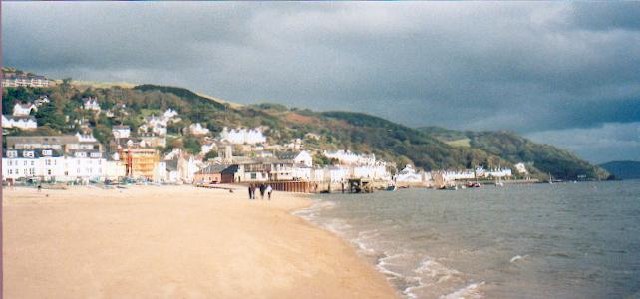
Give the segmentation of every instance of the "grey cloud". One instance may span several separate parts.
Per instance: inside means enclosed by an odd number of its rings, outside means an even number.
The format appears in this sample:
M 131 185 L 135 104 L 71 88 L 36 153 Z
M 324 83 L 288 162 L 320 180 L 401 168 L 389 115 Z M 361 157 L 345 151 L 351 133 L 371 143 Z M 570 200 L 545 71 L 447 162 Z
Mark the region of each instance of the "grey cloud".
M 572 129 L 556 131 L 546 131 L 534 133 L 527 136 L 531 139 L 538 142 L 556 145 L 570 150 L 585 158 L 598 163 L 602 163 L 614 160 L 635 160 L 640 161 L 640 121 L 635 123 L 619 124 L 606 124 L 598 128 L 592 129 Z
M 458 129 L 485 130 L 508 129 L 523 133 L 578 128 L 596 128 L 608 123 L 638 123 L 640 87 L 640 30 L 637 19 L 640 2 L 611 3 L 417 3 L 411 2 L 339 3 L 163 3 L 3 3 L 3 51 L 5 64 L 53 76 L 105 81 L 124 81 L 182 86 L 240 103 L 268 101 L 321 110 L 356 110 L 378 115 L 412 126 L 436 125 Z

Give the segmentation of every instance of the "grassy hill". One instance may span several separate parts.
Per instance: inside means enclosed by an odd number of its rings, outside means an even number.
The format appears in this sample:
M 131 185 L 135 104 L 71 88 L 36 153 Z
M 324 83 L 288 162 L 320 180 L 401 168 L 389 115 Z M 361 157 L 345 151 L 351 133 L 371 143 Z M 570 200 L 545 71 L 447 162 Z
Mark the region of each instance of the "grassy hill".
M 504 159 L 512 163 L 523 162 L 533 162 L 529 166 L 529 170 L 538 175 L 544 177 L 545 174 L 550 173 L 554 178 L 574 179 L 581 175 L 585 175 L 590 178 L 607 178 L 609 174 L 604 169 L 593 165 L 581 159 L 574 154 L 564 150 L 548 145 L 534 143 L 526 139 L 511 132 L 473 132 L 469 131 L 465 132 L 455 131 L 438 128 L 429 127 L 420 129 L 433 137 L 452 143 L 463 141 L 472 149 L 478 149 L 490 154 L 499 156 Z
M 198 142 L 181 135 L 182 129 L 192 123 L 198 122 L 216 134 L 224 127 L 268 127 L 266 134 L 270 143 L 284 143 L 296 138 L 304 139 L 306 147 L 313 150 L 332 149 L 344 149 L 375 154 L 380 158 L 397 163 L 401 167 L 409 163 L 428 170 L 445 168 L 459 169 L 482 165 L 486 167 L 510 166 L 518 162 L 533 162 L 532 172 L 543 177 L 549 172 L 555 177 L 571 179 L 582 173 L 594 178 L 604 178 L 608 175 L 605 171 L 582 160 L 570 153 L 547 145 L 536 144 L 514 134 L 503 132 L 462 132 L 436 128 L 413 129 L 381 118 L 360 113 L 344 112 L 316 112 L 267 103 L 243 106 L 217 100 L 182 88 L 152 85 L 141 85 L 131 88 L 107 85 L 81 86 L 67 80 L 48 88 L 3 88 L 3 111 L 10 114 L 14 101 L 33 101 L 42 95 L 48 95 L 52 102 L 42 107 L 36 116 L 40 128 L 27 134 L 52 134 L 74 133 L 89 126 L 100 141 L 107 144 L 112 137 L 110 131 L 112 126 L 122 124 L 131 126 L 133 131 L 142 124 L 143 117 L 152 114 L 158 114 L 168 108 L 176 109 L 183 121 L 168 128 L 168 133 L 176 140 L 169 140 L 170 147 L 190 144 L 195 149 Z M 103 110 L 111 109 L 118 104 L 126 104 L 126 111 L 110 118 L 104 114 L 96 115 L 81 109 L 82 97 L 96 96 Z M 75 124 L 73 120 L 85 119 L 84 124 Z M 14 135 L 27 133 L 14 130 L 8 133 Z M 320 138 L 306 138 L 308 132 Z

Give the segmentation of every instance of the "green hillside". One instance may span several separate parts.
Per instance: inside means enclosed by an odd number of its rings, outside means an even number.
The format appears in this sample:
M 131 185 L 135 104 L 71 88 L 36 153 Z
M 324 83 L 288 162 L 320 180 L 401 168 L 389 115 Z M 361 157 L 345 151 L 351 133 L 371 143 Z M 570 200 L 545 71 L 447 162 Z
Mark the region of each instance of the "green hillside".
M 460 140 L 467 140 L 471 149 L 477 149 L 500 157 L 512 163 L 523 162 L 532 162 L 531 171 L 543 177 L 549 172 L 555 178 L 574 179 L 581 175 L 585 175 L 589 178 L 606 178 L 610 175 L 602 168 L 595 166 L 567 151 L 548 145 L 534 143 L 526 139 L 511 132 L 474 132 L 468 131 L 464 132 L 448 130 L 438 128 L 428 127 L 420 130 L 438 139 L 443 140 L 453 141 L 452 138 Z
M 533 162 L 532 173 L 541 177 L 549 171 L 556 178 L 572 179 L 581 174 L 594 178 L 605 178 L 608 174 L 601 169 L 592 165 L 565 151 L 546 145 L 537 145 L 512 133 L 476 132 L 461 132 L 437 128 L 413 129 L 381 118 L 359 113 L 343 112 L 316 112 L 291 108 L 276 104 L 262 104 L 241 106 L 218 102 L 182 88 L 151 85 L 140 85 L 131 89 L 114 86 L 92 88 L 73 84 L 70 80 L 64 80 L 62 84 L 47 88 L 3 88 L 3 113 L 10 114 L 15 101 L 31 102 L 43 95 L 48 95 L 52 102 L 41 107 L 36 116 L 40 128 L 35 132 L 21 132 L 17 130 L 9 130 L 9 135 L 30 134 L 64 134 L 73 133 L 90 127 L 97 139 L 106 144 L 112 137 L 110 130 L 113 125 L 130 125 L 134 132 L 142 123 L 145 116 L 162 113 L 167 108 L 175 109 L 183 121 L 168 127 L 168 148 L 188 146 L 190 151 L 195 152 L 200 142 L 182 134 L 182 129 L 198 121 L 215 135 L 225 127 L 268 127 L 266 134 L 270 143 L 287 143 L 296 138 L 304 139 L 307 149 L 344 149 L 375 154 L 380 158 L 397 163 L 401 167 L 410 162 L 427 170 L 447 168 L 463 169 L 481 165 L 486 167 L 511 166 L 518 162 Z M 82 97 L 97 97 L 103 111 L 110 109 L 117 112 L 115 117 L 107 117 L 104 112 L 98 115 L 81 109 Z M 306 138 L 309 132 L 320 138 Z M 114 109 L 118 104 L 125 105 L 125 109 Z M 84 124 L 78 124 L 73 121 L 85 119 Z

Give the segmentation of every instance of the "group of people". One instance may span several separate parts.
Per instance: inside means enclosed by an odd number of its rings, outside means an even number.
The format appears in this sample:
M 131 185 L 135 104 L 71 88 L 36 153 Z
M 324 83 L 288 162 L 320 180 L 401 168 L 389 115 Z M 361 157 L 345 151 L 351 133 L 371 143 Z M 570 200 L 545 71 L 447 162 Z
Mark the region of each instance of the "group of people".
M 271 196 L 273 189 L 271 185 L 259 184 L 250 184 L 248 187 L 249 197 L 250 201 L 252 199 L 256 200 L 256 193 L 260 192 L 261 199 L 264 199 L 264 196 L 266 192 L 269 200 L 271 199 Z

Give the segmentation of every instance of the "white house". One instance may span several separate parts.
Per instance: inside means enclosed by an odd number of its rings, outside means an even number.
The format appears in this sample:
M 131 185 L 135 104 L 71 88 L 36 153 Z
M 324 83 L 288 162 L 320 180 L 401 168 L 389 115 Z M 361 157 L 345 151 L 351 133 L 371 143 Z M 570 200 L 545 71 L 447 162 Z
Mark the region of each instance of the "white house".
M 395 177 L 395 181 L 399 183 L 419 183 L 423 182 L 423 176 L 414 169 L 412 165 L 407 164 L 404 169 L 400 170 L 396 175 Z
M 163 113 L 163 117 L 167 119 L 170 119 L 178 115 L 178 113 L 174 110 L 170 108 Z
M 298 151 L 279 153 L 278 156 L 279 159 L 287 160 L 291 160 L 294 164 L 301 164 L 311 168 L 312 164 L 312 157 L 310 153 L 304 150 L 300 151 Z
M 375 154 L 359 154 L 352 152 L 349 150 L 340 150 L 336 151 L 324 151 L 322 154 L 328 158 L 334 158 L 338 160 L 342 164 L 353 165 L 351 164 L 362 165 L 372 165 L 376 163 Z
M 386 169 L 386 165 L 381 163 L 379 164 L 350 166 L 352 167 L 351 172 L 351 176 L 355 178 L 367 178 L 379 180 L 390 180 L 391 177 L 389 172 Z
M 229 130 L 225 126 L 220 134 L 220 140 L 228 142 L 232 144 L 257 144 L 266 142 L 266 138 L 263 134 L 260 128 L 250 129 L 251 130 L 243 129 L 233 129 Z
M 190 134 L 198 136 L 199 135 L 205 135 L 209 134 L 209 129 L 202 127 L 200 123 L 195 123 L 197 124 L 191 124 L 188 128 Z
M 93 143 L 98 142 L 92 134 L 80 134 L 80 132 L 77 132 L 75 136 L 80 143 Z
M 528 174 L 528 172 L 524 163 L 522 162 L 515 164 L 514 166 L 516 170 L 519 174 Z
M 99 112 L 101 110 L 100 106 L 96 97 L 91 97 L 89 98 L 84 98 L 83 101 L 83 106 L 84 110 L 88 110 L 95 111 Z
M 349 169 L 346 167 L 340 166 L 336 166 L 330 165 L 332 166 L 326 166 L 324 169 L 324 176 L 323 181 L 329 181 L 333 183 L 337 183 L 342 182 L 348 179 L 349 177 Z
M 18 128 L 24 130 L 29 130 L 37 128 L 37 122 L 35 118 L 31 116 L 22 116 L 2 115 L 2 128 Z
M 34 101 L 35 106 L 38 107 L 42 106 L 42 105 L 50 103 L 50 102 L 49 98 L 45 95 L 40 97 Z
M 29 116 L 32 110 L 37 112 L 37 108 L 34 104 L 30 103 L 25 104 L 17 103 L 14 105 L 13 112 L 13 116 Z
M 493 178 L 500 178 L 511 177 L 512 175 L 512 170 L 509 168 L 492 168 L 494 169 L 485 170 L 484 173 L 484 177 Z
M 129 138 L 130 136 L 131 130 L 129 126 L 125 126 L 117 125 L 119 126 L 114 126 L 112 127 L 112 131 L 114 138 L 118 139 L 121 138 Z
M 112 160 L 108 160 L 106 161 L 105 170 L 105 179 L 117 180 L 126 176 L 126 166 L 124 161 L 120 161 L 118 156 L 117 159 Z M 117 153 L 113 155 L 117 155 Z

